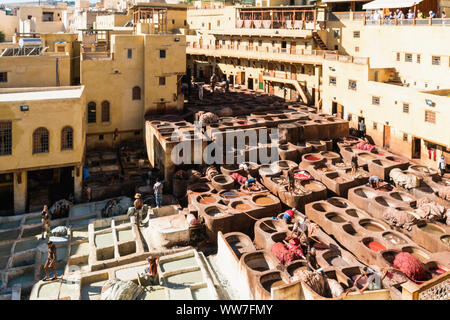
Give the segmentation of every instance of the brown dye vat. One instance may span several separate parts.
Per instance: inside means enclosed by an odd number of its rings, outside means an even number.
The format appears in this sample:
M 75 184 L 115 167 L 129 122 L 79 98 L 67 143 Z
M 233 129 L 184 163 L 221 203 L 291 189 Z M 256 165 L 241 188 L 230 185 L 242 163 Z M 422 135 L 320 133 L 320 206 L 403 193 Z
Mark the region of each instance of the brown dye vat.
M 352 225 L 348 224 L 343 226 L 343 230 L 350 235 L 355 236 L 360 236 L 360 234 L 354 229 Z
M 323 186 L 317 182 L 315 181 L 309 181 L 307 180 L 301 183 L 303 187 L 307 190 L 314 192 L 315 191 L 319 191 L 323 189 Z
M 330 266 L 339 267 L 343 267 L 347 265 L 347 263 L 342 258 L 340 255 L 332 255 L 326 258 L 325 259 Z
M 269 205 L 274 203 L 273 199 L 272 199 L 268 197 L 262 196 L 263 197 L 259 197 L 254 200 L 255 203 L 259 205 Z
M 378 158 L 376 156 L 368 153 L 360 153 L 358 156 L 362 158 L 371 159 L 373 159 Z
M 387 251 L 382 253 L 383 258 L 390 264 L 392 265 L 396 256 L 399 253 L 396 251 Z
M 327 201 L 331 204 L 337 207 L 341 208 L 345 208 L 349 205 L 347 203 L 339 199 L 328 199 Z
M 389 195 L 395 199 L 402 201 L 413 201 L 414 199 L 407 194 L 402 192 L 394 192 Z
M 345 213 L 350 216 L 356 218 L 364 217 L 364 215 L 363 214 L 358 211 L 360 210 L 354 209 L 348 209 L 344 211 L 346 212 Z
M 346 222 L 346 220 L 340 215 L 337 213 L 334 212 L 326 214 L 326 218 L 333 222 L 340 223 Z
M 390 242 L 395 245 L 399 245 L 404 244 L 407 242 L 402 238 L 393 233 L 390 232 L 385 234 L 384 233 L 383 238 L 384 238 Z
M 221 212 L 219 208 L 215 207 L 210 207 L 205 210 L 205 213 L 209 215 L 210 216 L 214 217 L 221 216 L 225 215 L 225 214 Z
M 259 226 L 261 230 L 267 233 L 273 233 L 278 232 L 273 222 L 274 221 L 268 220 L 267 221 L 263 221 Z
M 281 280 L 275 279 L 271 279 L 273 280 L 268 280 L 262 283 L 263 288 L 269 292 L 271 291 L 271 288 L 275 288 L 286 284 L 283 280 L 279 279 Z
M 241 211 L 246 211 L 252 208 L 251 207 L 251 206 L 247 204 L 243 203 L 238 203 L 235 207 L 236 210 Z
M 420 229 L 428 233 L 439 235 L 443 234 L 444 232 L 442 229 L 434 225 L 426 223 L 426 224 L 419 226 Z
M 325 203 L 317 203 L 313 204 L 312 208 L 318 211 L 322 212 L 326 212 L 332 209 L 333 208 L 329 205 Z
M 204 197 L 199 197 L 199 201 L 198 202 L 202 204 L 211 204 L 216 202 L 217 201 L 216 198 L 209 196 L 202 196 Z
M 448 246 L 450 246 L 450 236 L 446 235 L 448 236 L 445 236 L 441 237 L 441 242 L 442 242 Z
M 344 183 L 348 181 L 348 180 L 342 177 L 337 176 L 339 177 L 337 177 L 332 179 L 338 183 Z
M 302 261 L 298 261 L 294 262 L 287 267 L 287 271 L 292 277 L 296 271 L 299 270 L 307 270 L 307 267 L 306 262 Z
M 359 224 L 364 228 L 371 231 L 380 232 L 385 230 L 384 228 L 377 224 L 370 221 L 363 221 Z

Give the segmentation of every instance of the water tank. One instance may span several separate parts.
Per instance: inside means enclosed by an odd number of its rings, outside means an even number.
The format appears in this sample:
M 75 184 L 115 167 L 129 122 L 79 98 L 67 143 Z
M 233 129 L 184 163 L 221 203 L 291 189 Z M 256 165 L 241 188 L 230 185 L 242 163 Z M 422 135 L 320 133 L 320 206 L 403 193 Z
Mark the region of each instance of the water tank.
M 38 46 L 42 46 L 42 42 L 40 38 L 23 38 L 19 39 L 19 47 L 28 47 L 33 46 L 31 47 Z

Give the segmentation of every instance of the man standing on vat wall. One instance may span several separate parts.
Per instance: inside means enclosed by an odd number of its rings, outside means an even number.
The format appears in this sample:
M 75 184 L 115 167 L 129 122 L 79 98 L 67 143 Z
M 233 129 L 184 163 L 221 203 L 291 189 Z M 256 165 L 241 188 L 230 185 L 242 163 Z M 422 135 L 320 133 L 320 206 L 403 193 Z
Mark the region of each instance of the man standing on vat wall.
M 49 241 L 47 245 L 48 250 L 47 259 L 46 263 L 44 264 L 44 268 L 46 275 L 46 277 L 42 280 L 45 281 L 52 280 L 56 280 L 58 276 L 57 275 L 56 265 L 57 257 L 56 248 L 55 244 L 51 241 Z M 52 279 L 48 279 L 50 278 L 49 269 L 52 268 L 53 272 L 54 275 Z

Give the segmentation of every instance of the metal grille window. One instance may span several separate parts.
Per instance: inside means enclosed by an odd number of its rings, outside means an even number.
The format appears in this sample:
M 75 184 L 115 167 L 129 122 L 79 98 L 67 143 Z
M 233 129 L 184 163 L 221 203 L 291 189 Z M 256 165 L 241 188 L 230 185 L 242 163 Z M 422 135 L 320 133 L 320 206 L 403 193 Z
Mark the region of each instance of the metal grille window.
M 48 153 L 49 151 L 49 133 L 47 129 L 42 127 L 37 129 L 36 129 L 33 134 L 33 154 L 40 153 Z
M 110 120 L 110 103 L 107 101 L 103 101 L 102 104 L 102 122 L 109 122 Z
M 88 105 L 88 123 L 96 123 L 96 103 L 94 102 L 89 102 Z
M 71 127 L 67 126 L 62 129 L 61 138 L 61 150 L 72 150 L 73 148 L 73 130 Z
M 330 76 L 329 79 L 329 85 L 332 86 L 336 86 L 336 77 L 334 77 Z
M 396 60 L 399 61 L 400 61 L 400 54 L 398 51 L 396 54 Z
M 134 88 L 133 86 L 132 93 L 132 99 L 135 100 L 141 100 L 141 90 L 139 86 L 135 86 Z
M 372 104 L 375 105 L 379 105 L 380 103 L 380 98 L 375 96 L 372 96 Z
M 420 64 L 421 60 L 421 55 L 419 54 L 417 54 L 417 63 Z
M 377 130 L 377 123 L 375 122 L 373 122 L 373 129 L 376 130 Z
M 403 136 L 403 141 L 408 141 L 408 134 L 404 133 Z
M 166 58 L 166 50 L 160 50 L 160 58 Z
M 440 60 L 441 60 L 439 56 L 432 56 L 432 65 L 440 65 Z
M 0 82 L 7 82 L 7 72 L 0 72 Z
M 127 55 L 128 59 L 131 59 L 132 57 L 132 49 L 127 49 Z
M 355 80 L 349 80 L 348 83 L 348 89 L 353 90 L 355 90 L 356 92 L 357 84 Z
M 409 104 L 407 103 L 403 103 L 403 112 L 405 113 L 409 113 Z
M 405 56 L 405 62 L 412 62 L 412 54 L 406 53 Z
M 0 121 L 0 156 L 3 155 L 11 155 L 12 153 L 12 122 L 10 121 Z
M 159 77 L 159 84 L 160 86 L 164 86 L 166 84 L 166 80 L 165 77 Z
M 434 123 L 436 122 L 436 116 L 435 112 L 427 110 L 425 112 L 425 122 Z
M 353 37 L 356 38 L 360 38 L 360 31 L 354 31 L 353 33 Z

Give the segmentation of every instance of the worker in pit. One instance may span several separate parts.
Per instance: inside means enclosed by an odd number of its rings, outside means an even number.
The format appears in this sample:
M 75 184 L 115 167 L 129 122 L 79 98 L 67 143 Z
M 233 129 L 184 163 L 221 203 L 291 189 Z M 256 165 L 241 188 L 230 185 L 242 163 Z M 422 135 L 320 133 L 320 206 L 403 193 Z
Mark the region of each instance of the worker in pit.
M 295 177 L 294 172 L 296 168 L 294 167 L 290 169 L 289 169 L 287 174 L 288 176 L 288 191 L 293 192 L 295 189 Z
M 142 198 L 140 193 L 136 193 L 135 196 L 134 206 L 136 219 L 136 223 L 139 227 L 140 225 L 141 217 L 142 213 L 142 209 L 144 205 Z
M 48 250 L 47 259 L 44 265 L 44 269 L 46 274 L 46 277 L 42 280 L 45 281 L 52 280 L 56 280 L 58 276 L 57 273 L 56 269 L 56 265 L 57 257 L 55 244 L 51 241 L 49 241 L 47 245 Z M 50 279 L 49 269 L 52 268 L 54 277 Z
M 256 185 L 256 180 L 254 178 L 250 178 L 245 182 L 244 186 L 246 190 L 251 191 Z
M 155 256 L 151 256 L 147 258 L 149 265 L 145 270 L 145 272 L 144 276 L 146 280 L 149 279 L 151 285 L 157 285 L 159 284 L 158 273 L 158 269 L 159 257 Z
M 370 176 L 369 180 L 369 184 L 372 188 L 377 189 L 379 188 L 381 179 L 377 176 L 373 175 L 374 176 Z
M 50 227 L 51 229 L 50 223 L 51 225 L 51 216 L 48 210 L 48 209 L 47 205 L 44 205 L 43 210 L 41 213 L 42 231 L 41 239 L 44 239 L 44 235 L 45 233 L 45 238 L 49 238 L 51 234 Z
M 313 247 L 311 247 L 308 251 L 306 255 L 307 267 L 309 271 L 316 271 L 319 267 L 317 263 L 316 256 L 316 249 Z

